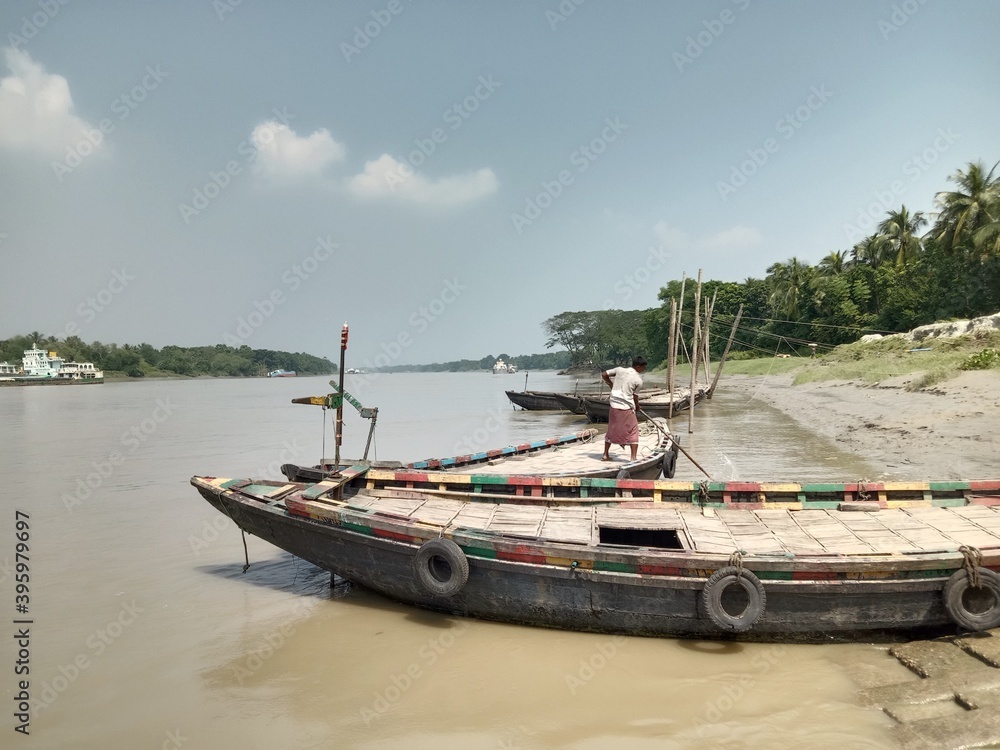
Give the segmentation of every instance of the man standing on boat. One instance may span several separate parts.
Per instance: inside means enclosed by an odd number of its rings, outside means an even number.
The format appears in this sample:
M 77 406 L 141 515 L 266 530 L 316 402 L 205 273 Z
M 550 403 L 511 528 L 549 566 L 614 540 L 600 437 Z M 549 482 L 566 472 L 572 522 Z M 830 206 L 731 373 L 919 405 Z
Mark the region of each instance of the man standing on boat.
M 602 379 L 611 388 L 609 408 L 609 426 L 606 436 L 603 460 L 610 461 L 609 452 L 612 443 L 624 446 L 628 445 L 631 452 L 631 460 L 636 461 L 639 436 L 637 415 L 639 407 L 638 391 L 642 384 L 641 374 L 646 370 L 647 360 L 641 356 L 633 358 L 632 367 L 618 367 L 602 372 Z

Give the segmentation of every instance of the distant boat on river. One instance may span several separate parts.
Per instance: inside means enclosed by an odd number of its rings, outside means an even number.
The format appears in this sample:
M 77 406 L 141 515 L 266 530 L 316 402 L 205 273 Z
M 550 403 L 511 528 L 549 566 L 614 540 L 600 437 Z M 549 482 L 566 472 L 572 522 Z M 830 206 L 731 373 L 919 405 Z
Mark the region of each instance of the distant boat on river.
M 92 362 L 65 362 L 56 352 L 38 348 L 34 343 L 32 348 L 24 351 L 21 369 L 6 362 L 0 362 L 0 386 L 23 385 L 55 385 L 96 384 L 104 382 L 103 370 L 98 370 Z

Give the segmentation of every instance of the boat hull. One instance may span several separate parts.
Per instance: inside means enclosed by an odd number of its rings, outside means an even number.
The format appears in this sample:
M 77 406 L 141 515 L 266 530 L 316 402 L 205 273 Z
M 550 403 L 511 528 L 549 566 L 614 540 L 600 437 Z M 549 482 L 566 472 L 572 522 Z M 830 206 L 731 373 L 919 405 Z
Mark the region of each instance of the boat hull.
M 240 494 L 201 484 L 196 477 L 192 482 L 212 505 L 235 521 L 242 529 L 318 566 L 400 602 L 445 613 L 532 626 L 633 635 L 792 642 L 869 641 L 895 640 L 955 632 L 941 598 L 944 577 L 899 581 L 861 580 L 807 581 L 773 580 L 766 581 L 766 610 L 750 632 L 738 633 L 722 631 L 701 609 L 699 603 L 705 579 L 680 576 L 647 575 L 542 564 L 528 560 L 488 559 L 463 543 L 469 565 L 468 580 L 459 592 L 449 598 L 426 593 L 416 572 L 416 559 L 421 540 L 382 538 L 361 531 L 292 514 L 280 504 L 262 503 Z
M 506 395 L 513 404 L 527 410 L 553 410 L 560 411 L 564 408 L 554 393 L 531 391 L 506 391 Z

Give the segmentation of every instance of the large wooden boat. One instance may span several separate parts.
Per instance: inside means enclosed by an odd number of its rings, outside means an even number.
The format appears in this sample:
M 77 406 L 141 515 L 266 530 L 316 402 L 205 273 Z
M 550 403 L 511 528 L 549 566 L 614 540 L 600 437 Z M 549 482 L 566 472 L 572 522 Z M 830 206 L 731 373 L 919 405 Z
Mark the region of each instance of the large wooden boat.
M 657 420 L 656 426 L 641 429 L 636 461 L 632 461 L 622 454 L 623 449 L 613 449 L 611 461 L 602 461 L 604 445 L 603 436 L 598 430 L 590 428 L 568 435 L 529 442 L 486 451 L 445 458 L 432 458 L 403 465 L 397 462 L 364 463 L 380 470 L 398 470 L 402 472 L 439 471 L 464 476 L 474 473 L 481 476 L 528 475 L 538 477 L 558 477 L 655 479 L 662 474 L 668 478 L 673 476 L 679 449 L 677 436 L 667 432 L 665 422 Z M 332 461 L 325 461 L 311 468 L 289 463 L 281 466 L 282 472 L 291 482 L 317 482 L 337 474 Z M 464 488 L 471 491 L 471 485 Z
M 1000 481 L 887 484 L 814 484 L 703 483 L 549 477 L 483 476 L 457 481 L 452 473 L 358 467 L 317 485 L 197 476 L 190 480 L 204 498 L 243 529 L 321 567 L 401 602 L 452 614 L 529 625 L 637 635 L 816 642 L 895 639 L 998 627 L 1000 616 Z M 477 491 L 449 491 L 449 487 L 473 484 Z

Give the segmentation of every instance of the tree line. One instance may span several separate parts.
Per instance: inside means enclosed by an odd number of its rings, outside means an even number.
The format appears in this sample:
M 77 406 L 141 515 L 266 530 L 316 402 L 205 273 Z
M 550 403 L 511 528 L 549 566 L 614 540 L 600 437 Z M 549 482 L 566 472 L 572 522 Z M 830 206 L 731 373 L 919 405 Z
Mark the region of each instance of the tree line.
M 88 344 L 73 335 L 63 340 L 33 332 L 28 334 L 0 341 L 0 361 L 20 365 L 23 352 L 36 344 L 41 348 L 56 352 L 64 361 L 92 362 L 107 375 L 122 375 L 133 378 L 161 375 L 198 376 L 259 376 L 276 369 L 290 370 L 302 375 L 322 375 L 336 372 L 337 366 L 327 359 L 307 354 L 251 348 L 245 345 L 236 348 L 220 344 L 213 346 L 191 347 L 168 346 L 158 349 L 147 343 L 132 345 L 104 344 L 97 341 Z
M 1000 311 L 1000 176 L 977 161 L 957 170 L 949 179 L 951 189 L 936 193 L 934 215 L 911 211 L 905 204 L 888 211 L 873 233 L 851 247 L 833 250 L 814 265 L 795 256 L 767 267 L 764 279 L 748 278 L 744 282 L 706 281 L 702 287 L 703 299 L 715 299 L 711 349 L 717 357 L 724 346 L 738 308 L 743 305 L 743 319 L 732 346 L 737 357 L 770 355 L 779 351 L 807 353 L 811 343 L 822 349 L 854 341 L 864 334 L 901 332 L 939 320 L 976 317 Z M 561 346 L 568 351 L 574 366 L 626 363 L 635 353 L 642 353 L 653 363 L 666 359 L 670 299 L 677 299 L 682 308 L 682 331 L 691 339 L 696 283 L 688 278 L 681 297 L 682 281 L 673 279 L 659 291 L 660 307 L 639 311 L 620 310 L 564 312 L 543 322 L 548 347 Z
M 503 353 L 496 355 L 488 355 L 478 360 L 466 359 L 421 365 L 397 365 L 378 368 L 378 372 L 454 372 L 491 371 L 498 358 L 507 363 L 516 364 L 519 371 L 524 372 L 532 370 L 562 370 L 570 366 L 571 358 L 568 350 L 538 354 L 522 355 L 510 355 Z

